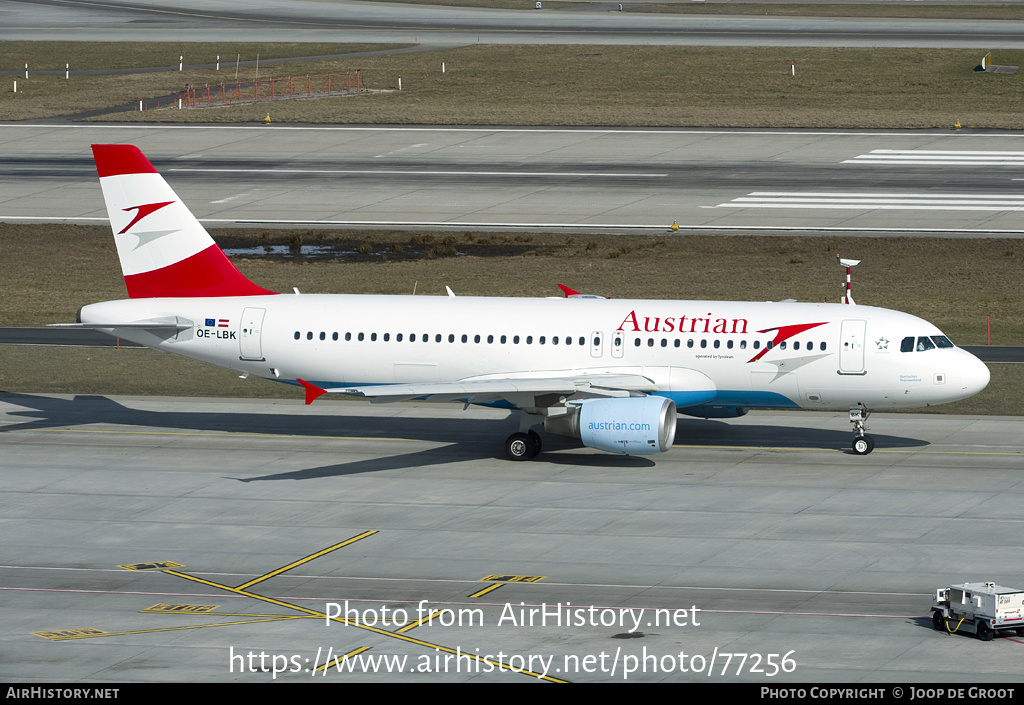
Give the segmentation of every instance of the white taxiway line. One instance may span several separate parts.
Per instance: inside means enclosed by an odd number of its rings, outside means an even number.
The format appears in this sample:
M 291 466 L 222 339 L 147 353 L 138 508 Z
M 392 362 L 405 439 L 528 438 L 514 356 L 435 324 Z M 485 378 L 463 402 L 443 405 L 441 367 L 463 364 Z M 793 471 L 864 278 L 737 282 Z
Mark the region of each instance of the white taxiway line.
M 577 178 L 581 177 L 598 178 L 667 178 L 667 173 L 564 172 L 526 172 L 504 171 L 442 171 L 420 170 L 389 170 L 385 169 L 363 170 L 334 170 L 288 169 L 198 168 L 171 168 L 164 171 L 173 172 L 270 174 L 292 175 L 297 174 L 375 175 L 451 176 L 475 176 L 522 177 Z
M 285 125 L 235 125 L 107 124 L 40 124 L 0 123 L 0 129 L 41 129 L 49 131 L 64 129 L 83 130 L 136 130 L 155 131 L 178 130 L 252 131 L 387 132 L 533 133 L 662 135 L 666 134 L 747 136 L 780 135 L 802 136 L 929 137 L 956 138 L 947 130 L 936 130 L 883 132 L 859 130 L 760 129 L 756 130 L 739 128 L 604 128 L 525 127 L 463 126 L 368 126 L 322 125 L 293 126 Z M 985 133 L 963 132 L 958 135 L 972 140 L 991 139 L 1024 139 L 1024 133 Z
M 513 222 L 351 220 L 234 219 L 220 218 L 199 218 L 200 222 L 209 226 L 234 225 L 326 226 L 339 227 L 438 228 L 448 229 L 477 228 L 570 230 L 631 231 L 637 230 L 658 231 L 669 234 L 673 231 L 669 224 L 603 223 L 535 223 Z M 902 235 L 915 236 L 956 235 L 986 235 L 1017 236 L 1024 235 L 1024 229 L 966 228 L 855 227 L 830 226 L 676 224 L 679 232 L 752 232 L 775 233 L 848 233 L 872 236 Z M 25 221 L 37 223 L 60 223 L 75 222 L 108 224 L 107 217 L 71 217 L 0 215 L 0 222 L 13 221 Z M 743 205 L 723 204 L 735 207 L 748 207 Z

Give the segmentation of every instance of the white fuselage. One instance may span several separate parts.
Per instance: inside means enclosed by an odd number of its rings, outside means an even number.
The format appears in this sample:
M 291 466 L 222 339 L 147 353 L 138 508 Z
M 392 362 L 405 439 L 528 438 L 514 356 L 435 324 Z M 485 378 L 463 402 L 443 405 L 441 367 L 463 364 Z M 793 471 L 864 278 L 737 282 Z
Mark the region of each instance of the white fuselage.
M 144 345 L 252 375 L 289 382 L 302 379 L 321 386 L 377 385 L 613 373 L 638 374 L 650 379 L 681 408 L 710 405 L 726 407 L 848 409 L 860 404 L 873 408 L 913 408 L 957 400 L 979 392 L 989 381 L 988 369 L 974 356 L 954 346 L 900 351 L 907 338 L 943 336 L 935 326 L 910 314 L 859 305 L 765 302 L 614 300 L 591 298 L 541 299 L 414 296 L 271 295 L 230 297 L 133 299 L 88 305 L 79 312 L 82 324 L 175 318 L 191 326 L 174 333 L 111 327 L 108 332 Z

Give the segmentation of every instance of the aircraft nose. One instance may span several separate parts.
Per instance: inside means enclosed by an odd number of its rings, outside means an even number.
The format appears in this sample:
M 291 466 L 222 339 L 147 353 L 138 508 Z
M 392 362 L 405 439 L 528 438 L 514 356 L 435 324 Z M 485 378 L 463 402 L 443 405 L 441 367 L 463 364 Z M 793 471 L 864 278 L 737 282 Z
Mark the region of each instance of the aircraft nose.
M 987 366 L 978 358 L 972 354 L 962 350 L 964 360 L 958 365 L 957 374 L 965 397 L 974 395 L 982 391 L 988 384 L 990 380 L 990 372 Z

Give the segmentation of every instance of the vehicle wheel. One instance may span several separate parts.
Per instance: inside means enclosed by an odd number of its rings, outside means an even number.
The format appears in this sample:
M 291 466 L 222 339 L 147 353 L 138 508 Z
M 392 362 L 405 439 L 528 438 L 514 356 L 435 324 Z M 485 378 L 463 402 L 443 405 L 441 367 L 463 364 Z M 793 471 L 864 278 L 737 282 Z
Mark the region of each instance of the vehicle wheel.
M 521 461 L 529 458 L 532 445 L 528 435 L 524 433 L 514 433 L 507 438 L 505 444 L 505 450 L 508 457 L 513 460 Z
M 534 458 L 541 452 L 542 446 L 542 440 L 540 435 L 536 431 L 530 430 L 527 435 L 529 444 L 530 446 L 528 452 L 528 458 Z
M 994 634 L 991 628 L 984 622 L 979 622 L 977 629 L 977 637 L 982 641 L 992 641 Z
M 869 454 L 874 448 L 874 442 L 872 437 L 867 435 L 855 437 L 852 444 L 852 449 L 855 454 L 862 455 Z
M 1015 629 L 1017 635 L 1020 636 L 1024 637 L 1024 627 L 1020 628 Z
M 933 613 L 933 628 L 938 631 L 943 631 L 945 628 L 945 620 L 943 616 L 940 612 L 937 611 Z

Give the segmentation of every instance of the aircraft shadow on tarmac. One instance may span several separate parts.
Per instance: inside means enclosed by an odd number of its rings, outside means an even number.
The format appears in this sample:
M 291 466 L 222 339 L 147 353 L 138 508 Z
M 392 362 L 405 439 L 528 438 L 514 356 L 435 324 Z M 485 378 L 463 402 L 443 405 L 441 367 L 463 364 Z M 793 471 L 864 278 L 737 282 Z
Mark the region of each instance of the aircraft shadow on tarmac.
M 307 436 L 406 439 L 447 444 L 433 449 L 238 480 L 246 482 L 265 480 L 301 480 L 425 466 L 486 458 L 504 457 L 502 440 L 515 428 L 515 415 L 502 419 L 463 418 L 457 420 L 403 416 L 390 417 L 329 414 L 319 415 L 289 414 L 284 407 L 280 414 L 189 411 L 153 411 L 134 409 L 101 395 L 81 395 L 68 399 L 37 395 L 0 392 L 0 400 L 26 409 L 8 413 L 25 421 L 6 426 L 2 431 L 56 429 L 72 426 L 113 425 L 201 432 Z M 709 447 L 797 449 L 831 448 L 848 451 L 852 433 L 847 429 L 826 429 L 761 425 L 731 425 L 726 421 L 680 417 L 675 442 L 680 445 Z M 557 465 L 635 468 L 654 467 L 652 456 L 622 456 L 585 450 L 577 440 L 544 433 L 544 453 L 534 461 Z M 925 447 L 925 440 L 875 434 L 877 448 Z M 685 449 L 675 449 L 674 453 L 686 453 Z
M 837 449 L 853 454 L 851 447 L 853 437 L 852 428 L 847 424 L 838 425 L 833 430 L 799 426 L 799 419 L 795 418 L 792 426 L 771 425 L 734 424 L 724 421 L 689 418 L 681 416 L 678 421 L 675 444 L 693 446 L 725 446 L 743 448 L 769 447 L 779 449 Z M 927 440 L 890 435 L 871 432 L 878 448 L 922 448 L 930 445 Z M 879 422 L 878 427 L 882 426 L 885 422 Z

